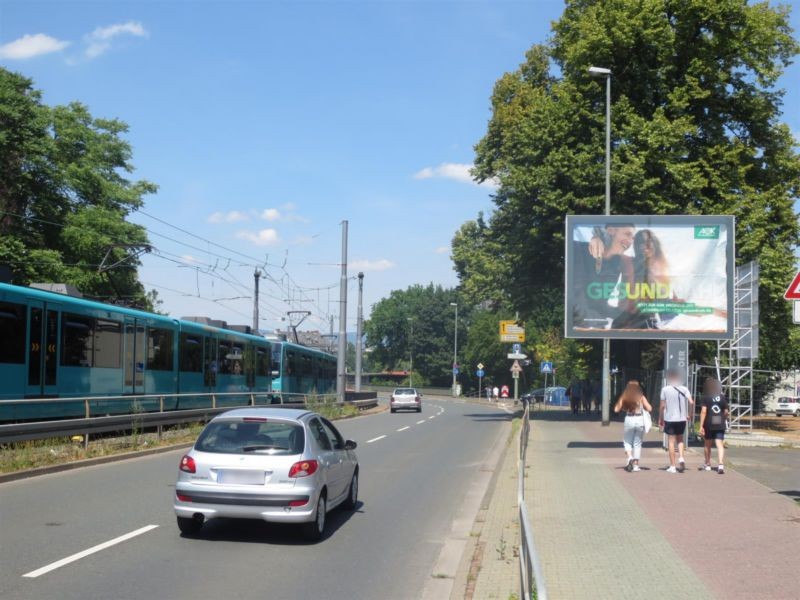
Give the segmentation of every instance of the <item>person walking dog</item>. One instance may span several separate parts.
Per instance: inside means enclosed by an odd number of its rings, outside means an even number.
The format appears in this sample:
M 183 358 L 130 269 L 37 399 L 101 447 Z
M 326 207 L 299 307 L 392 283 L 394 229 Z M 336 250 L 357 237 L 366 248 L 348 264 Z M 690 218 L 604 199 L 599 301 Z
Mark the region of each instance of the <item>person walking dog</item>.
M 704 381 L 702 405 L 700 416 L 700 433 L 704 438 L 704 451 L 705 461 L 702 470 L 711 471 L 711 461 L 712 443 L 716 445 L 718 458 L 717 472 L 724 475 L 724 437 L 729 409 L 727 400 L 723 394 L 721 383 L 713 378 L 709 378 Z
M 615 413 L 625 412 L 623 442 L 627 459 L 625 470 L 629 472 L 640 472 L 640 458 L 643 439 L 649 424 L 647 418 L 652 408 L 644 394 L 638 381 L 632 380 L 627 383 L 614 408 Z

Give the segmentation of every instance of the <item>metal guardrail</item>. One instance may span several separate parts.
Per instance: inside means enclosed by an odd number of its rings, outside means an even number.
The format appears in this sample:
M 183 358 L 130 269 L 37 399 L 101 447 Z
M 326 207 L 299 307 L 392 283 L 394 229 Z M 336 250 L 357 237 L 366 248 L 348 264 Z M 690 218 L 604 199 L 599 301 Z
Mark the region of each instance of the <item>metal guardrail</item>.
M 218 414 L 232 409 L 253 406 L 267 406 L 275 408 L 302 408 L 316 403 L 331 404 L 335 403 L 336 394 L 322 395 L 287 394 L 275 392 L 229 392 L 231 393 L 141 395 L 120 397 L 116 396 L 34 399 L 3 401 L 10 403 L 37 403 L 41 404 L 71 402 L 84 403 L 84 418 L 42 421 L 0 425 L 0 443 L 5 443 L 82 435 L 84 446 L 88 446 L 89 436 L 93 434 L 129 430 L 135 428 L 156 427 L 160 440 L 163 426 L 206 421 Z M 128 404 L 141 402 L 158 403 L 158 410 L 135 413 L 92 415 L 92 404 L 123 402 Z M 208 399 L 209 406 L 199 408 L 177 409 L 165 409 L 165 401 L 182 399 Z M 377 397 L 369 399 L 354 400 L 344 403 L 363 410 L 377 406 Z M 247 404 L 217 406 L 219 402 L 232 397 L 237 399 L 247 397 Z M 109 412 L 106 405 L 104 412 Z
M 540 561 L 535 547 L 533 531 L 529 518 L 527 506 L 524 497 L 524 486 L 527 446 L 530 431 L 529 412 L 531 405 L 527 404 L 523 414 L 519 440 L 518 510 L 520 529 L 520 588 L 522 600 L 529 600 L 534 597 L 538 600 L 547 600 L 547 593 Z

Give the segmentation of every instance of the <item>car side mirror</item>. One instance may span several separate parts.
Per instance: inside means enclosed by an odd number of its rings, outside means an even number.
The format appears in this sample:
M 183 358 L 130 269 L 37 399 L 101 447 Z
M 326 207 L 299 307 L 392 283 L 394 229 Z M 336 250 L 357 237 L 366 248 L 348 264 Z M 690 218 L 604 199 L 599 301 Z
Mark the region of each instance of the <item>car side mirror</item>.
M 345 450 L 353 450 L 357 448 L 357 443 L 354 441 L 350 440 L 346 440 L 346 441 L 344 446 Z

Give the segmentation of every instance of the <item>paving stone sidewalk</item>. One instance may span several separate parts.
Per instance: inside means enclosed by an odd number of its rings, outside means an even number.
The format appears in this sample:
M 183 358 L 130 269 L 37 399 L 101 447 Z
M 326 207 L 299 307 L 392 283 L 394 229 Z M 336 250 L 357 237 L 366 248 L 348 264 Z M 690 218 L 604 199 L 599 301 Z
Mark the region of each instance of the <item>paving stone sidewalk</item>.
M 781 569 L 779 565 L 800 548 L 800 509 L 790 500 L 731 470 L 725 475 L 696 471 L 701 459 L 694 453 L 687 457 L 691 470 L 675 475 L 662 471 L 666 459 L 657 432 L 651 432 L 643 456 L 641 473 L 627 473 L 622 469 L 621 422 L 607 426 L 555 412 L 534 414 L 529 445 L 526 499 L 550 599 L 614 598 L 797 598 L 800 582 L 797 570 Z

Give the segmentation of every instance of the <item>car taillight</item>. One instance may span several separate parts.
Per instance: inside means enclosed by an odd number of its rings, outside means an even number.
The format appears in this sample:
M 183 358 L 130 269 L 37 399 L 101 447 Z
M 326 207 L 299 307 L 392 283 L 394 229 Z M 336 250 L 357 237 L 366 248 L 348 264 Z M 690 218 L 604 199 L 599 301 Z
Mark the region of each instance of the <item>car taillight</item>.
M 390 402 L 395 402 L 395 400 L 394 396 L 391 396 L 390 398 Z
M 288 506 L 291 507 L 298 507 L 306 505 L 308 502 L 308 498 L 304 498 L 306 499 L 293 500 L 289 501 Z
M 180 494 L 176 494 L 176 497 L 178 501 L 185 502 L 192 502 L 191 497 Z
M 306 461 L 301 461 L 293 464 L 289 471 L 288 477 L 292 478 L 295 477 L 304 477 L 309 476 L 316 472 L 318 468 L 318 462 L 315 460 L 308 460 Z
M 180 470 L 188 473 L 196 473 L 196 464 L 193 458 L 188 455 L 184 455 L 181 460 L 180 465 Z
M 418 395 L 415 399 L 416 404 L 421 402 L 421 399 Z

